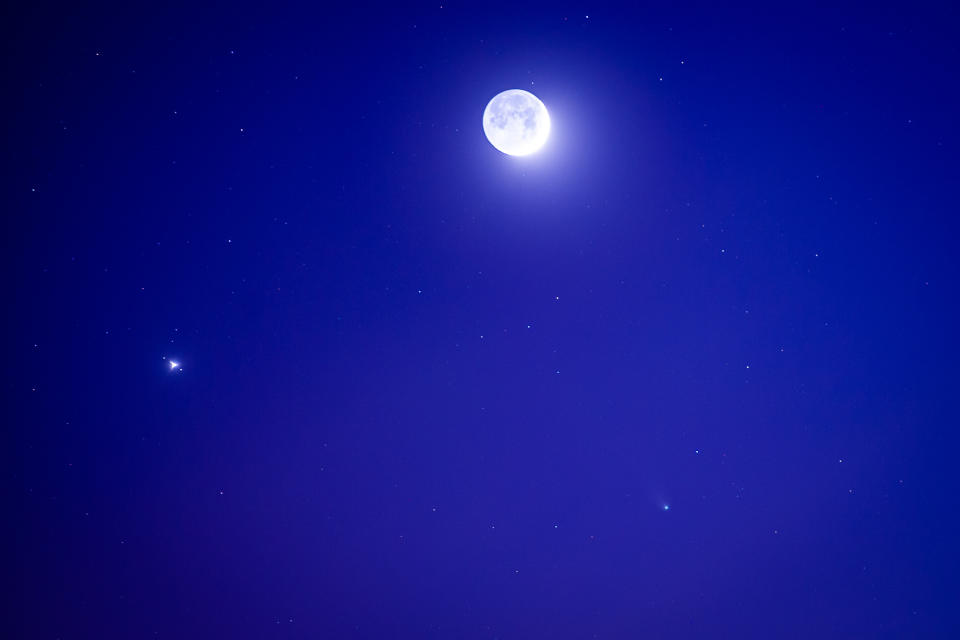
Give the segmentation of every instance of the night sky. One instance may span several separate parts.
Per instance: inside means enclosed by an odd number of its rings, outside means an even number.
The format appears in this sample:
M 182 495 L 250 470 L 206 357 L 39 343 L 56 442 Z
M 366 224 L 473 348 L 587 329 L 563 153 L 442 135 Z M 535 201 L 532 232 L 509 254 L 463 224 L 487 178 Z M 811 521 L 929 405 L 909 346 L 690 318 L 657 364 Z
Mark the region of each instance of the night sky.
M 20 6 L 2 18 L 5 110 L 3 238 L 5 343 L 3 455 L 9 547 L 7 637 L 32 639 L 241 638 L 487 639 L 800 638 L 960 638 L 957 475 L 960 299 L 958 295 L 958 14 L 946 4 L 725 6 L 702 4 L 467 4 L 445 1 L 404 6 L 250 5 Z M 480 115 L 494 94 L 516 87 L 536 94 L 549 110 L 553 130 L 543 150 L 526 157 L 505 156 L 485 139 Z

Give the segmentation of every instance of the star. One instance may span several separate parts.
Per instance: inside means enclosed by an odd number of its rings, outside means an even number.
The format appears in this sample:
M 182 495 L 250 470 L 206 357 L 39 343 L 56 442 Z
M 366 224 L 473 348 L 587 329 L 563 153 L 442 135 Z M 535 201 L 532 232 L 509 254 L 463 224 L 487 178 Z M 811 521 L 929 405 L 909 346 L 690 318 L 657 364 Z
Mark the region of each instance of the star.
M 173 371 L 177 370 L 178 371 L 182 371 L 182 367 L 181 366 L 178 362 L 171 360 L 169 362 L 170 370 Z

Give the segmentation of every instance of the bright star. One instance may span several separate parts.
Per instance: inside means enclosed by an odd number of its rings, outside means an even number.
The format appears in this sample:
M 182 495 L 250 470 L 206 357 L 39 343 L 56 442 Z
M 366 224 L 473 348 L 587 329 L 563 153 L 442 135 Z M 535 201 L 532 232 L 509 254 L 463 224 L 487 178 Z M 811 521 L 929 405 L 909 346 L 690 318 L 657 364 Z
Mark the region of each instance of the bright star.
M 170 369 L 171 371 L 181 369 L 181 367 L 179 363 L 171 360 L 170 362 L 169 360 Z
M 668 511 L 670 508 L 670 506 L 665 504 L 664 506 L 663 504 L 663 509 L 664 511 Z

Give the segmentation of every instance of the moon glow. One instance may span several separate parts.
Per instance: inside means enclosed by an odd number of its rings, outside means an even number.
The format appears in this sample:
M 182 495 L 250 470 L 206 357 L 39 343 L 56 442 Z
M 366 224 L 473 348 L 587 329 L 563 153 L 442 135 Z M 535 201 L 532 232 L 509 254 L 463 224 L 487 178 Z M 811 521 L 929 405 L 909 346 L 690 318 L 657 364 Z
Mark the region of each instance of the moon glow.
M 483 116 L 483 128 L 488 141 L 497 149 L 506 154 L 516 156 L 524 156 L 538 151 L 546 142 L 550 132 L 550 118 L 545 106 L 536 96 L 529 92 L 517 89 L 510 89 L 497 94 L 486 106 Z

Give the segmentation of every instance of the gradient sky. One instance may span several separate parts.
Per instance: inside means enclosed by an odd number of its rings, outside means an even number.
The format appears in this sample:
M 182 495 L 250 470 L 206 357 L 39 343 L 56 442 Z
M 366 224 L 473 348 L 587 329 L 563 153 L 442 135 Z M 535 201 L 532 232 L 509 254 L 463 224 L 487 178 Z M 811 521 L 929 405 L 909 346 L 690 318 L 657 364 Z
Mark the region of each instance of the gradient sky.
M 957 281 L 958 15 L 944 4 L 743 6 L 732 10 L 715 4 L 493 5 L 444 2 L 403 6 L 251 5 L 70 7 L 33 4 L 3 19 L 6 117 L 3 236 L 6 282 L 5 445 L 15 638 L 523 638 L 960 638 L 956 458 L 959 306 Z M 510 87 L 532 91 L 550 110 L 553 134 L 541 152 L 521 159 L 500 154 L 484 139 L 480 117 L 489 98 Z

